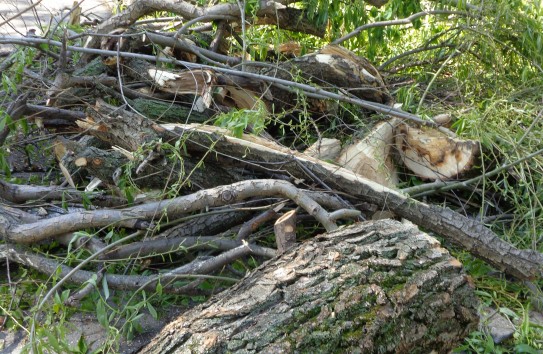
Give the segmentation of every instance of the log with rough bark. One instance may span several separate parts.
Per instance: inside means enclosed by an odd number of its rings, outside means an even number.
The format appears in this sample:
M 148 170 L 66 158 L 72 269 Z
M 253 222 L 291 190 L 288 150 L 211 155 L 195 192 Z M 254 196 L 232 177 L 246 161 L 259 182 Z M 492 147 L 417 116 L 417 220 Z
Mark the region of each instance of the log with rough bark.
M 185 313 L 169 324 L 140 353 L 225 353 L 354 352 L 374 353 L 379 352 L 448 352 L 457 346 L 469 332 L 476 328 L 478 317 L 476 310 L 478 303 L 472 287 L 460 264 L 433 238 L 419 231 L 415 226 L 390 220 L 356 224 L 303 243 L 261 266 L 234 286 L 201 305 Z

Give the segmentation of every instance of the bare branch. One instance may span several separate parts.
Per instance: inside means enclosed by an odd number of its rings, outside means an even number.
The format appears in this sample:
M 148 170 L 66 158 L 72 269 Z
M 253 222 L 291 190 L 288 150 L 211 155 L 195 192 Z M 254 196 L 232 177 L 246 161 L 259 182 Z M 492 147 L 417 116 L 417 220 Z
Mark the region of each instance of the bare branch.
M 96 276 L 96 272 L 81 270 L 74 271 L 74 268 L 59 263 L 53 260 L 31 252 L 23 250 L 17 247 L 5 245 L 0 245 L 0 257 L 9 259 L 9 260 L 31 268 L 41 273 L 49 275 L 54 274 L 60 269 L 59 275 L 69 283 L 81 285 Z M 155 291 L 157 282 L 162 279 L 164 281 L 163 290 L 166 293 L 179 294 L 194 294 L 194 291 L 187 292 L 186 288 L 178 286 L 170 282 L 173 280 L 187 278 L 208 278 L 215 279 L 219 278 L 224 281 L 238 281 L 235 279 L 220 277 L 208 276 L 204 274 L 177 274 L 166 277 L 153 275 L 152 276 L 111 274 L 106 273 L 105 276 L 109 288 L 126 291 L 141 289 L 143 284 L 145 284 L 142 290 Z
M 100 210 L 77 212 L 28 224 L 24 224 L 10 227 L 3 226 L 0 232 L 9 240 L 16 243 L 31 244 L 61 234 L 88 228 L 110 226 L 115 225 L 130 228 L 144 228 L 149 227 L 149 223 L 143 223 L 139 220 L 150 220 L 164 216 L 175 218 L 188 213 L 211 207 L 221 206 L 241 201 L 251 197 L 262 197 L 279 196 L 291 199 L 313 216 L 328 230 L 337 230 L 337 225 L 330 220 L 329 214 L 317 203 L 300 190 L 288 182 L 275 180 L 249 180 L 202 191 L 189 195 L 168 200 L 117 210 Z
M 353 104 L 379 113 L 403 119 L 409 120 L 421 125 L 439 128 L 435 122 L 422 119 L 418 116 L 395 108 L 391 106 L 328 91 L 320 88 L 305 84 L 281 79 L 274 77 L 212 66 L 193 63 L 161 57 L 132 53 L 68 46 L 69 50 L 80 52 L 111 56 L 116 56 L 142 59 L 155 62 L 173 63 L 188 68 L 208 69 L 230 75 L 239 76 L 273 83 L 287 90 L 298 91 L 308 96 L 326 99 L 330 99 Z M 37 38 L 0 37 L 0 43 L 7 43 L 23 45 L 30 45 L 33 43 L 46 43 L 50 45 L 61 46 L 60 42 L 53 41 Z
M 127 245 L 121 246 L 107 253 L 105 256 L 108 260 L 127 258 L 136 258 L 145 257 L 152 254 L 160 254 L 173 251 L 180 252 L 201 249 L 214 249 L 227 251 L 243 245 L 242 241 L 234 240 L 222 237 L 214 236 L 201 236 L 166 238 L 159 238 L 132 243 Z M 270 258 L 275 257 L 275 250 L 251 244 L 249 245 L 254 255 Z
M 424 17 L 430 15 L 450 15 L 452 14 L 464 16 L 473 16 L 467 12 L 461 11 L 439 10 L 433 10 L 431 11 L 424 11 L 417 13 L 413 14 L 406 18 L 394 20 L 375 22 L 363 25 L 357 28 L 348 34 L 335 40 L 330 43 L 335 44 L 340 44 L 345 41 L 357 35 L 363 31 L 372 28 L 391 26 L 407 24 L 411 23 L 419 18 Z

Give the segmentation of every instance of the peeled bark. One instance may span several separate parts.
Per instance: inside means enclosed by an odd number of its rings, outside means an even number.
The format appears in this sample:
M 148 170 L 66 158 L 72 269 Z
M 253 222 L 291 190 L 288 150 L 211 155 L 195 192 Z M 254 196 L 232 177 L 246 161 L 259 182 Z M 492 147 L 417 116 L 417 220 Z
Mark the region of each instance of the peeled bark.
M 468 333 L 476 328 L 478 318 L 476 310 L 477 300 L 460 263 L 439 245 L 438 241 L 419 231 L 416 227 L 389 220 L 361 223 L 313 239 L 262 265 L 236 285 L 203 304 L 185 313 L 169 324 L 140 353 L 223 353 L 256 352 L 263 353 L 296 352 L 410 352 L 414 350 L 425 352 L 447 352 L 459 344 Z

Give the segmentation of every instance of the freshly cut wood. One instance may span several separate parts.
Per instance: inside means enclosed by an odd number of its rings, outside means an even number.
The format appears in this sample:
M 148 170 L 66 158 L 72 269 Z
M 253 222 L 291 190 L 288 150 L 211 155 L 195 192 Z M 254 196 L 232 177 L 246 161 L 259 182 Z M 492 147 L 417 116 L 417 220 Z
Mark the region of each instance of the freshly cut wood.
M 469 170 L 473 165 L 479 156 L 480 150 L 479 142 L 472 140 L 464 140 L 450 137 L 434 129 L 424 129 L 414 128 L 405 124 L 398 125 L 396 136 L 396 148 L 405 166 L 419 177 L 426 179 L 443 181 L 455 178 Z
M 339 80 L 347 78 L 352 81 L 351 75 L 354 74 L 356 79 L 360 81 L 363 85 L 357 90 L 352 93 L 358 97 L 367 97 L 372 101 L 384 103 L 391 103 L 392 99 L 378 70 L 365 58 L 357 55 L 351 51 L 339 45 L 326 45 L 315 55 L 320 56 L 319 62 L 328 61 L 325 56 L 330 56 L 331 64 L 337 72 L 339 76 Z M 343 68 L 346 64 L 349 68 Z
M 363 139 L 344 148 L 336 161 L 339 165 L 360 175 L 368 179 L 391 188 L 395 188 L 398 182 L 398 178 L 396 170 L 390 154 L 390 149 L 394 141 L 394 132 L 396 127 L 399 123 L 399 119 L 393 118 L 391 120 L 377 124 L 371 132 Z
M 312 157 L 323 160 L 336 160 L 341 152 L 341 143 L 338 139 L 326 138 L 322 138 L 317 141 L 304 151 L 305 154 Z
M 291 210 L 282 216 L 275 222 L 274 227 L 274 232 L 275 234 L 278 253 L 281 254 L 296 244 L 296 210 Z
M 163 91 L 179 95 L 193 95 L 196 97 L 192 107 L 197 111 L 201 113 L 211 106 L 213 92 L 216 81 L 216 77 L 213 71 L 204 69 L 185 70 L 175 73 L 159 70 L 149 69 L 149 75 L 159 87 Z
M 478 304 L 474 291 L 459 262 L 440 246 L 438 241 L 418 230 L 415 226 L 390 220 L 366 222 L 323 235 L 303 243 L 261 266 L 237 284 L 201 305 L 183 314 L 164 328 L 140 353 L 211 353 L 372 352 L 429 352 L 433 350 L 447 352 L 455 348 L 478 324 L 477 308 Z
M 246 88 L 242 88 L 228 85 L 223 85 L 225 86 L 218 87 L 216 91 L 215 97 L 219 103 L 229 107 L 235 107 L 241 109 L 256 110 L 262 101 L 258 98 L 258 93 L 253 92 Z

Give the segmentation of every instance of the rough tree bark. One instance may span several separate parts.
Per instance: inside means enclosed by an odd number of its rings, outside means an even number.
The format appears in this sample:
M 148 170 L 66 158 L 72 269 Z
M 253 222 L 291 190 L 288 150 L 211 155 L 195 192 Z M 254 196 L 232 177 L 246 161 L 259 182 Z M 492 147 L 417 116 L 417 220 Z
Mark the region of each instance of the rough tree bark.
M 167 325 L 140 353 L 221 353 L 338 352 L 395 352 L 408 353 L 414 350 L 422 352 L 449 352 L 478 324 L 477 301 L 470 284 L 459 263 L 436 240 L 421 232 L 413 225 L 390 220 L 362 223 L 317 237 L 262 265 L 236 285 L 183 315 Z

